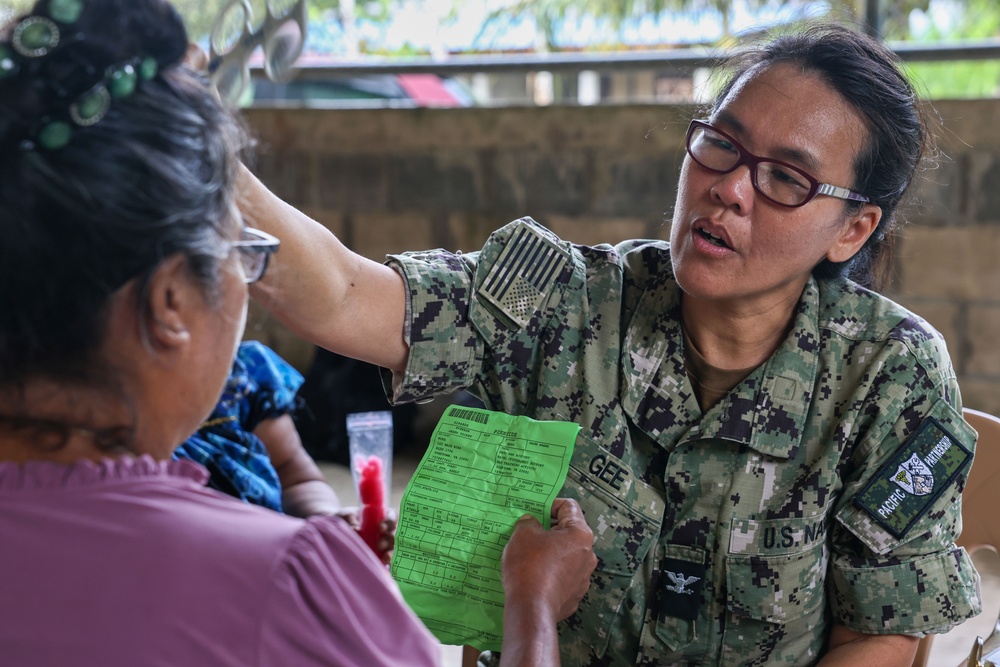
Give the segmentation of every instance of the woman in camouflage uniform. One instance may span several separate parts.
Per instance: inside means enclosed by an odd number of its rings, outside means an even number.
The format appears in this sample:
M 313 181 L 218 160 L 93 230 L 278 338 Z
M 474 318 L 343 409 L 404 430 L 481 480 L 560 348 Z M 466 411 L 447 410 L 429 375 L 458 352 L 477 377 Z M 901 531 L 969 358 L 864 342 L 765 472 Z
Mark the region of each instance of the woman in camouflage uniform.
M 394 401 L 419 400 L 469 386 L 492 409 L 582 425 L 564 493 L 579 500 L 595 533 L 599 565 L 580 609 L 560 627 L 562 659 L 571 665 L 910 665 L 919 635 L 948 629 L 979 612 L 978 578 L 966 553 L 953 543 L 960 529 L 960 496 L 977 436 L 963 421 L 957 381 L 941 335 L 922 319 L 874 291 L 888 255 L 897 209 L 926 150 L 927 132 L 913 91 L 888 49 L 847 28 L 820 25 L 744 52 L 705 120 L 690 125 L 669 240 L 584 247 L 562 241 L 527 217 L 496 231 L 480 252 L 458 255 L 439 250 L 391 257 L 388 268 L 355 257 L 322 228 L 275 199 L 248 176 L 248 213 L 282 240 L 281 265 L 256 295 L 282 319 L 319 344 L 392 369 Z

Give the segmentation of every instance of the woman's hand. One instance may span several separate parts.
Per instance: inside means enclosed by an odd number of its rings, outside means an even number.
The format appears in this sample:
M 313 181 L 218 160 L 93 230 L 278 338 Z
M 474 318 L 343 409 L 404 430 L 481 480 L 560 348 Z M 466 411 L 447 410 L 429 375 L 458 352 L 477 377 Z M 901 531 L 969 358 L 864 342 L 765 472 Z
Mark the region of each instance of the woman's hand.
M 389 565 L 394 548 L 395 540 L 394 536 L 397 526 L 397 517 L 394 510 L 387 508 L 385 520 L 380 524 L 381 535 L 377 543 L 377 555 L 385 565 Z M 361 524 L 361 512 L 359 507 L 341 507 L 335 514 L 347 522 L 355 531 L 359 531 Z
M 560 665 L 556 623 L 572 614 L 590 585 L 590 576 L 597 562 L 593 549 L 593 533 L 586 523 L 581 509 L 575 501 L 567 499 L 555 499 L 552 509 L 552 528 L 546 531 L 537 520 L 530 516 L 524 516 L 518 521 L 502 556 L 502 581 L 505 594 L 504 629 L 501 656 L 501 664 L 522 666 Z
M 577 502 L 573 500 L 558 498 L 553 502 L 551 527 L 547 532 L 536 519 L 528 514 L 520 518 L 502 556 L 502 575 L 504 590 L 509 598 L 527 597 L 544 601 L 551 610 L 554 623 L 564 619 L 572 614 L 590 585 L 590 576 L 597 562 L 593 549 L 593 535 Z
M 206 51 L 197 44 L 192 42 L 188 44 L 183 61 L 188 66 L 197 71 L 207 71 L 209 61 L 209 57 Z

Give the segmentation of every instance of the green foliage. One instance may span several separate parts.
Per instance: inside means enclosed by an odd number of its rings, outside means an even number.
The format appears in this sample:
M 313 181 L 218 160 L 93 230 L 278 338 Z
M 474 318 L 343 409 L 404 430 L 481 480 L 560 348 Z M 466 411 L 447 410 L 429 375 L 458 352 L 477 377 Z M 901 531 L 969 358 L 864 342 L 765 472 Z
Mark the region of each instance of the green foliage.
M 881 33 L 884 38 L 890 40 L 902 40 L 910 38 L 909 27 L 909 18 L 911 13 L 916 10 L 925 11 L 929 9 L 929 0 L 894 0 L 890 2 L 882 2 Z M 970 0 L 959 0 L 964 4 Z
M 699 10 L 724 5 L 727 11 L 731 0 L 517 0 L 489 13 L 475 40 L 489 39 L 489 35 L 502 32 L 509 24 L 526 19 L 532 21 L 537 27 L 539 35 L 539 49 L 549 51 L 555 46 L 555 35 L 558 24 L 571 16 L 591 16 L 606 20 L 614 31 L 619 32 L 627 20 L 651 15 L 658 16 L 669 10 Z M 456 5 L 462 0 L 455 0 Z
M 729 22 L 732 0 L 514 0 L 490 14 L 477 37 L 480 47 L 489 50 L 489 35 L 499 34 L 513 23 L 528 19 L 538 27 L 538 50 L 552 50 L 559 23 L 569 17 L 589 15 L 604 20 L 614 34 L 609 34 L 607 42 L 597 47 L 613 48 L 627 22 L 636 18 L 670 12 L 713 13 L 722 21 L 723 45 L 729 41 Z M 932 98 L 1000 96 L 1000 61 L 911 63 L 906 66 L 925 96 Z M 915 37 L 929 42 L 1000 37 L 1000 4 L 995 0 L 951 0 L 951 15 L 959 18 L 954 24 L 942 27 L 930 20 L 928 30 Z M 401 0 L 307 0 L 311 22 L 346 21 L 352 12 L 355 19 L 382 24 L 388 23 Z M 185 21 L 192 40 L 204 43 L 216 18 L 231 0 L 172 0 Z M 914 10 L 928 11 L 931 0 L 880 0 L 882 7 L 882 35 L 891 40 L 911 40 L 909 18 Z M 864 18 L 866 0 L 829 0 L 829 17 L 859 24 Z M 361 52 L 382 55 L 425 55 L 423 47 L 406 44 L 397 52 L 389 53 L 378 45 L 363 43 L 359 45 Z M 28 11 L 36 0 L 0 0 L 0 20 Z M 768 4 L 804 6 L 806 0 L 747 0 L 751 5 L 759 7 Z M 248 0 L 256 16 L 263 17 L 266 0 Z M 454 0 L 456 14 L 463 0 Z
M 907 73 L 916 84 L 921 95 L 927 99 L 968 99 L 1000 97 L 1000 61 L 954 61 L 934 63 L 930 62 L 911 63 L 906 66 Z
M 388 22 L 395 7 L 399 4 L 399 0 L 357 0 L 354 4 L 353 12 L 356 18 L 377 23 L 383 23 Z M 324 16 L 330 16 L 331 14 L 341 20 L 346 3 L 343 3 L 339 0 L 308 0 L 310 19 L 319 19 Z
M 34 4 L 34 0 L 0 0 L 0 25 L 16 16 L 26 13 Z
M 9 11 L 14 14 L 20 14 L 25 13 L 35 4 L 35 0 L 2 0 L 0 3 L 0 8 Z
M 607 20 L 614 30 L 619 31 L 627 20 L 648 16 L 658 16 L 668 11 L 698 14 L 710 13 L 718 16 L 722 24 L 722 41 L 730 40 L 730 22 L 733 0 L 517 0 L 491 12 L 480 32 L 480 36 L 501 30 L 509 23 L 520 20 L 529 19 L 535 22 L 546 48 L 551 49 L 554 45 L 555 26 L 570 15 L 591 16 Z M 995 0 L 950 0 L 953 13 L 965 17 L 963 34 L 949 36 L 965 38 L 993 36 L 1000 34 L 1000 7 Z M 928 11 L 932 0 L 879 0 L 881 35 L 888 40 L 910 40 L 910 17 L 913 11 Z M 828 17 L 835 20 L 856 24 L 865 22 L 867 0 L 828 0 Z M 745 0 L 751 9 L 769 6 L 805 7 L 809 3 L 805 0 Z M 974 25 L 978 35 L 971 34 Z
M 199 41 L 207 38 L 217 17 L 231 0 L 171 0 L 183 18 L 193 41 Z M 363 20 L 375 23 L 387 23 L 391 18 L 393 10 L 400 0 L 358 0 L 353 11 L 356 20 Z M 346 4 L 338 0 L 306 0 L 310 23 L 333 20 L 343 23 Z M 261 20 L 265 16 L 266 8 L 265 0 L 248 0 L 255 16 Z
M 188 31 L 194 41 L 206 38 L 216 17 L 230 0 L 171 0 L 183 18 Z M 5 15 L 15 16 L 29 11 L 34 5 L 36 0 L 0 0 L 0 21 L 4 21 Z
M 216 18 L 227 4 L 229 0 L 172 0 L 175 7 L 184 20 L 191 41 L 201 42 L 207 39 Z
M 1000 97 L 1000 61 L 966 61 L 910 63 L 906 68 L 909 74 L 918 85 L 922 95 L 930 99 L 983 98 Z M 931 25 L 924 39 L 933 42 L 951 41 L 961 39 L 979 39 L 1000 36 L 1000 9 L 994 0 L 967 0 L 965 10 L 954 25 L 945 30 L 935 23 Z

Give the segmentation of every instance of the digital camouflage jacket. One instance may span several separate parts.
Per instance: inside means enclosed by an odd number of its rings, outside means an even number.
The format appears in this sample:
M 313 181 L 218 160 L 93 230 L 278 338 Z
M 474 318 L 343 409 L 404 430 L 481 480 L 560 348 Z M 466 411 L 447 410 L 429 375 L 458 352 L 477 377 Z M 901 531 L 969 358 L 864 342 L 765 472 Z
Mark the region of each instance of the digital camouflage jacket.
M 647 240 L 584 248 L 564 242 L 526 217 L 495 232 L 480 252 L 465 254 L 434 250 L 390 257 L 407 282 L 409 364 L 394 380 L 394 401 L 418 400 L 468 387 L 492 409 L 539 419 L 570 420 L 581 426 L 563 495 L 578 499 L 595 534 L 599 565 L 578 611 L 560 626 L 563 665 L 813 665 L 819 660 L 834 622 L 866 634 L 941 632 L 980 612 L 978 577 L 966 552 L 954 544 L 960 525 L 960 497 L 977 435 L 963 420 L 955 375 L 942 337 L 923 320 L 889 300 L 845 280 L 807 282 L 787 338 L 771 357 L 703 415 L 685 373 L 679 289 L 672 275 L 668 243 Z

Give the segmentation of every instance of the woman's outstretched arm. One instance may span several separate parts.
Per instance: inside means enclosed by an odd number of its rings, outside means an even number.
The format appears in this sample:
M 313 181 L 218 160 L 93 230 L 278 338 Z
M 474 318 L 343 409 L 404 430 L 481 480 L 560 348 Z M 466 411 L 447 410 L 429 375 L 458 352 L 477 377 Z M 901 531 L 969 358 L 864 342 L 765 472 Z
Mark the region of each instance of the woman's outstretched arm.
M 345 246 L 327 229 L 272 193 L 247 168 L 242 166 L 239 181 L 239 206 L 247 225 L 259 228 L 279 238 L 282 243 L 262 281 L 253 285 L 251 293 L 260 304 L 297 335 L 332 351 L 394 370 L 403 370 L 409 351 L 403 337 L 405 313 L 405 289 L 403 280 L 393 269 L 354 253 Z

